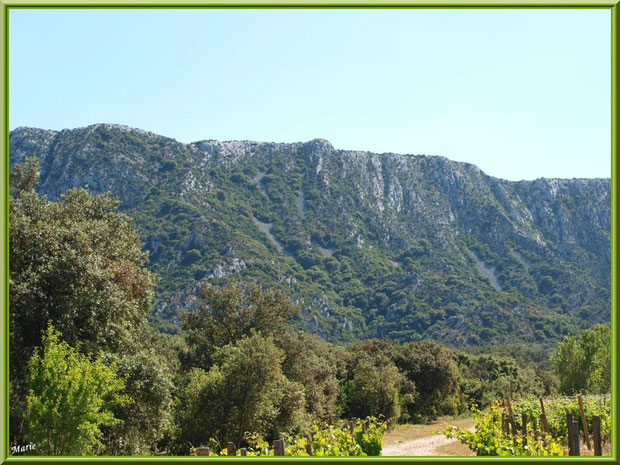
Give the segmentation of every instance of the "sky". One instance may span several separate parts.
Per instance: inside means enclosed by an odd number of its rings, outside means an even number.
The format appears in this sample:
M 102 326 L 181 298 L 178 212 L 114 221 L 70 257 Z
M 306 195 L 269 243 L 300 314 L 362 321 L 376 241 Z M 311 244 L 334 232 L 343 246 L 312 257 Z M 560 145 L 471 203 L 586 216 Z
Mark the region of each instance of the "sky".
M 568 178 L 611 177 L 610 10 L 460 10 L 456 9 L 350 10 L 208 10 L 13 10 L 9 11 L 9 128 L 26 126 L 60 130 L 98 123 L 117 123 L 148 130 L 187 143 L 204 139 L 294 142 L 325 138 L 337 149 L 436 155 L 475 164 L 488 174 L 511 181 L 543 177 Z

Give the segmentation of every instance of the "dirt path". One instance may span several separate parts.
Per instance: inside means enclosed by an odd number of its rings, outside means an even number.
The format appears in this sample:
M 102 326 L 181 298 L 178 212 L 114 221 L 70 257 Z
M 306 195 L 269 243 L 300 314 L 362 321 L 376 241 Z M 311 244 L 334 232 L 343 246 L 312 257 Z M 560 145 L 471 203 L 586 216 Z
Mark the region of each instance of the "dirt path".
M 403 425 L 397 430 L 387 434 L 384 438 L 384 444 L 382 456 L 456 456 L 473 455 L 468 448 L 455 439 L 450 439 L 440 434 L 436 434 L 437 430 L 441 429 L 449 424 L 453 424 L 457 423 L 459 427 L 469 429 L 473 431 L 473 421 L 469 419 L 453 421 L 442 419 L 427 425 Z
M 437 449 L 444 446 L 460 442 L 455 439 L 450 439 L 442 435 L 433 435 L 406 442 L 400 443 L 385 447 L 382 452 L 382 456 L 420 456 L 443 455 Z

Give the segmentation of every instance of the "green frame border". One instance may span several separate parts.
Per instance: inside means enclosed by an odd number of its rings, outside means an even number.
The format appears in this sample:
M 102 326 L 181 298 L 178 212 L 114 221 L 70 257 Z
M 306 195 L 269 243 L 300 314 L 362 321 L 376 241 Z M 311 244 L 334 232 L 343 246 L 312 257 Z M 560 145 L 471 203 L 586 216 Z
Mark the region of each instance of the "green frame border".
M 541 462 L 586 461 L 591 462 L 620 463 L 618 456 L 618 379 L 617 286 L 616 282 L 618 218 L 617 214 L 618 124 L 618 0 L 532 0 L 528 1 L 510 0 L 427 0 L 423 1 L 409 0 L 274 0 L 182 0 L 177 3 L 172 0 L 91 0 L 0 0 L 2 27 L 2 38 L 1 57 L 3 69 L 1 74 L 2 100 L 0 143 L 2 150 L 2 161 L 0 165 L 0 177 L 2 181 L 0 227 L 3 237 L 0 253 L 1 273 L 0 299 L 4 311 L 0 323 L 0 332 L 2 336 L 2 400 L 0 410 L 3 420 L 0 424 L 0 463 L 79 463 L 86 462 L 131 463 L 149 462 L 170 463 L 217 461 L 240 462 L 257 461 L 300 462 L 355 462 L 359 461 L 426 462 L 438 463 L 483 461 L 487 463 L 518 462 Z M 8 220 L 9 124 L 9 47 L 9 10 L 14 9 L 36 9 L 74 9 L 181 9 L 185 8 L 262 9 L 415 9 L 419 8 L 442 9 L 609 9 L 611 14 L 611 233 L 611 318 L 612 340 L 612 436 L 611 457 L 532 457 L 528 458 L 510 457 L 503 458 L 491 457 L 370 457 L 361 459 L 356 457 L 329 458 L 307 457 L 250 457 L 246 458 L 234 457 L 209 458 L 164 456 L 160 457 L 45 457 L 37 458 L 30 456 L 9 457 L 8 378 L 8 275 L 9 267 L 8 246 L 9 237 Z

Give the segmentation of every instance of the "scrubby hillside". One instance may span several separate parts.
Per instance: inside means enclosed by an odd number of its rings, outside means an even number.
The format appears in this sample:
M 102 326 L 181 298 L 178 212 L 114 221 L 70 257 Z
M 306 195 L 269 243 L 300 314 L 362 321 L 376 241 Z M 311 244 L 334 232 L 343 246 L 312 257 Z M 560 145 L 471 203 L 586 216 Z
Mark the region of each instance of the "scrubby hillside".
M 281 287 L 302 305 L 302 316 L 298 324 L 331 340 L 347 340 L 377 336 L 405 341 L 431 337 L 453 345 L 553 340 L 570 331 L 610 319 L 610 179 L 540 179 L 533 181 L 510 182 L 488 176 L 474 166 L 435 156 L 419 156 L 336 150 L 325 140 L 288 144 L 239 141 L 222 142 L 209 140 L 188 144 L 129 127 L 103 124 L 73 130 L 53 131 L 21 127 L 10 133 L 10 166 L 29 156 L 39 157 L 41 173 L 38 191 L 54 200 L 69 188 L 87 186 L 92 193 L 110 192 L 121 201 L 121 209 L 135 220 L 150 255 L 150 268 L 159 278 L 152 321 L 164 330 L 175 331 L 178 310 L 191 307 L 201 282 L 223 283 L 240 277 L 270 287 Z

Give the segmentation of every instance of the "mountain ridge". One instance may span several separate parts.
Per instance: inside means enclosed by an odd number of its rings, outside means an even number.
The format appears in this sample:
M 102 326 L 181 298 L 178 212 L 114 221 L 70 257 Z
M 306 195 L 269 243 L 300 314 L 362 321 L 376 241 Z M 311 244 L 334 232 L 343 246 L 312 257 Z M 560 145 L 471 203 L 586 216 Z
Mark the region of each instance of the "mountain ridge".
M 425 337 L 463 344 L 524 339 L 493 323 L 494 319 L 511 323 L 526 340 L 547 340 L 609 318 L 610 222 L 610 180 L 606 178 L 541 178 L 530 181 L 507 181 L 487 175 L 474 165 L 434 155 L 405 155 L 336 149 L 324 139 L 293 143 L 200 140 L 189 144 L 124 125 L 102 124 L 59 131 L 20 127 L 10 133 L 10 167 L 28 155 L 38 156 L 42 170 L 38 191 L 54 200 L 69 188 L 88 186 L 93 193 L 111 192 L 121 200 L 121 209 L 135 219 L 151 257 L 151 269 L 166 280 L 156 298 L 154 322 L 165 327 L 180 308 L 194 305 L 196 288 L 200 282 L 221 283 L 240 277 L 286 289 L 304 308 L 300 324 L 330 339 L 344 340 L 381 335 L 409 341 Z M 175 228 L 175 221 L 186 229 Z

